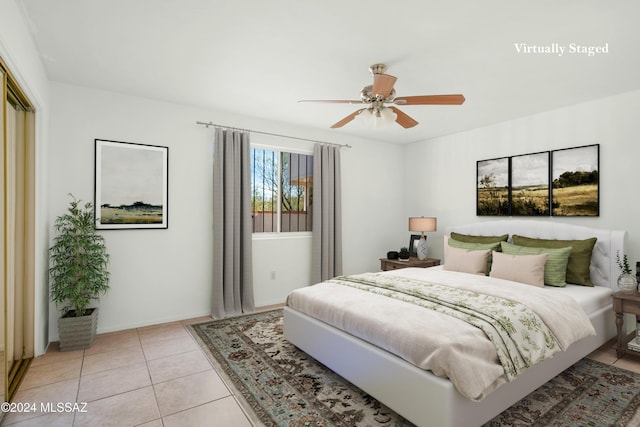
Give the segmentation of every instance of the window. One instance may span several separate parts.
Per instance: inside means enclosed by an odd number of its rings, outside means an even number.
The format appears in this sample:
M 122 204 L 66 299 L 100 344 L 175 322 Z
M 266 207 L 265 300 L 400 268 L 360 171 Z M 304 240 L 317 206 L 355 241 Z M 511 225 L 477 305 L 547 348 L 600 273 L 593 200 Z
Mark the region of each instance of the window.
M 307 232 L 312 230 L 312 191 L 313 159 L 312 155 L 257 148 L 251 148 L 251 176 L 253 233 Z

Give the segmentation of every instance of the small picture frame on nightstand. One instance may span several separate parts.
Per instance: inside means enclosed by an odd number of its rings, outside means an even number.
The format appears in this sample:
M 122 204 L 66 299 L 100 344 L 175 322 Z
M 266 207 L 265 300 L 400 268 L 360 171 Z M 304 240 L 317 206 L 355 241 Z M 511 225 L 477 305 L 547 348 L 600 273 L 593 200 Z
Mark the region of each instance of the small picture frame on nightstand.
M 411 235 L 410 240 L 409 248 L 410 256 L 413 257 L 417 257 L 417 246 L 421 236 L 419 235 Z M 426 237 L 425 235 L 425 239 L 426 241 Z

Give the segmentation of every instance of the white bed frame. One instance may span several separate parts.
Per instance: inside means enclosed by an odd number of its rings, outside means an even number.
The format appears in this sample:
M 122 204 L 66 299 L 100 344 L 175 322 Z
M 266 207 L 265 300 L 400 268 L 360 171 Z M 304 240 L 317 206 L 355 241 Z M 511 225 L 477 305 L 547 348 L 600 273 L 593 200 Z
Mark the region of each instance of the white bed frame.
M 477 427 L 488 421 L 596 349 L 616 335 L 613 309 L 609 306 L 590 314 L 590 319 L 598 334 L 573 344 L 568 350 L 527 370 L 515 380 L 500 387 L 480 402 L 470 401 L 458 393 L 451 382 L 419 368 L 380 348 L 288 307 L 284 308 L 284 336 L 289 341 L 418 426 L 433 427 Z M 627 232 L 597 229 L 552 221 L 509 219 L 451 227 L 447 230 L 447 234 L 454 231 L 466 234 L 483 235 L 519 234 L 530 237 L 552 239 L 582 239 L 597 237 L 591 261 L 591 278 L 595 285 L 608 287 L 617 290 L 616 280 L 618 273 L 615 257 L 618 250 L 623 255 Z

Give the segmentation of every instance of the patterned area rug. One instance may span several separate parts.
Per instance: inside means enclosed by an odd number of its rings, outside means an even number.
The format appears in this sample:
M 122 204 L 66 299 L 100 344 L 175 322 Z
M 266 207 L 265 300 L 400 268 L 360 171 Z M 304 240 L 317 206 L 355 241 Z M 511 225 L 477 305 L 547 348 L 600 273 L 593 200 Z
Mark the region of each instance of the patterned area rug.
M 191 325 L 190 329 L 210 358 L 236 390 L 236 395 L 242 397 L 256 421 L 268 426 L 412 426 L 409 422 L 283 339 L 281 309 L 271 311 Z M 579 362 L 489 422 L 484 426 L 560 426 L 564 427 L 603 426 L 640 426 L 640 417 L 635 415 L 640 404 L 640 375 L 588 359 Z

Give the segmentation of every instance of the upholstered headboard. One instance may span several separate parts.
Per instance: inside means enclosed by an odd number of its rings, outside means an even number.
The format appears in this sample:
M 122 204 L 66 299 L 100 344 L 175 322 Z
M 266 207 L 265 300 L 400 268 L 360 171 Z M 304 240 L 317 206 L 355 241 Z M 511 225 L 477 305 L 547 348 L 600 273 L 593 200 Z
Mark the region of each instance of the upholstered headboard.
M 626 231 L 599 229 L 553 221 L 510 219 L 490 221 L 448 227 L 446 231 L 447 235 L 452 231 L 464 234 L 477 235 L 496 235 L 509 234 L 509 240 L 514 233 L 533 238 L 571 240 L 581 240 L 596 237 L 597 239 L 592 255 L 590 268 L 591 280 L 595 285 L 609 287 L 617 291 L 617 278 L 620 273 L 616 263 L 616 254 L 618 250 L 621 256 L 625 253 Z

